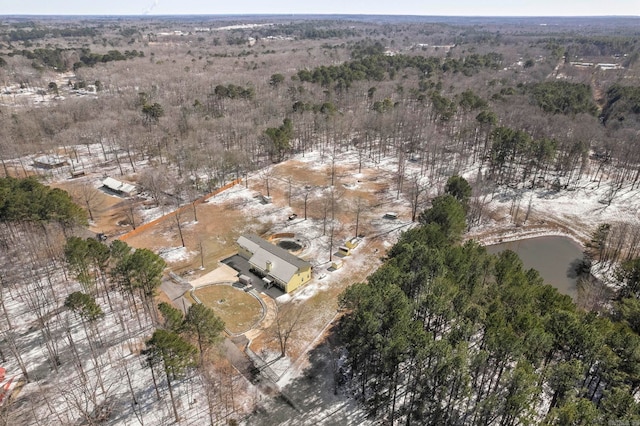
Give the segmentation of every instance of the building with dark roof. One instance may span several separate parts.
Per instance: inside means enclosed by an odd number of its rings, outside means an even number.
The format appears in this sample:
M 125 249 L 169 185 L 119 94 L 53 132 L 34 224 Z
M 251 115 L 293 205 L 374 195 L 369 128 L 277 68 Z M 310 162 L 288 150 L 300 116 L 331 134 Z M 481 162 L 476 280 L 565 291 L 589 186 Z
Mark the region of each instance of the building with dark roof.
M 285 292 L 289 293 L 300 287 L 311 279 L 311 264 L 293 255 L 287 251 L 265 240 L 254 234 L 244 234 L 237 241 L 240 248 L 238 253 L 246 259 L 254 270 L 260 275 L 266 278 L 266 282 L 270 281 Z

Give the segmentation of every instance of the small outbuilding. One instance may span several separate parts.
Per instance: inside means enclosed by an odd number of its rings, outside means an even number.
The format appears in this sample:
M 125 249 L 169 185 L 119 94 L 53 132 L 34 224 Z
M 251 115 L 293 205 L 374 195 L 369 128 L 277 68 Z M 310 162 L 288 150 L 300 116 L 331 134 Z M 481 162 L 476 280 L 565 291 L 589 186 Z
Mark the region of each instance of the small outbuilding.
M 359 245 L 360 241 L 360 238 L 355 237 L 345 242 L 345 246 L 350 249 L 354 249 L 355 248 Z
M 104 187 L 113 192 L 119 195 L 126 196 L 130 196 L 136 194 L 136 188 L 134 185 L 122 182 L 117 180 L 110 177 L 107 177 L 102 183 Z
M 241 274 L 238 278 L 239 283 L 246 286 L 250 286 L 252 284 L 252 280 L 250 277 Z
M 41 156 L 34 159 L 34 166 L 39 168 L 46 169 L 55 169 L 70 165 L 66 158 L 61 157 L 56 155 L 51 155 L 49 156 Z
M 348 256 L 351 254 L 350 249 L 346 246 L 340 246 L 338 249 L 338 254 L 342 256 Z

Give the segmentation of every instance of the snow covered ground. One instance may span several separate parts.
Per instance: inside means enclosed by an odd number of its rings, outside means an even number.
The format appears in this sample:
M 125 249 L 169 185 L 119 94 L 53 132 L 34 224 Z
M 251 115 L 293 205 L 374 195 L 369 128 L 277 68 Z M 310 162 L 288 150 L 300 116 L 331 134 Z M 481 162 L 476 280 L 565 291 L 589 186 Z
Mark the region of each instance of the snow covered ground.
M 53 418 L 62 423 L 78 421 L 86 407 L 93 409 L 108 400 L 113 404 L 112 424 L 148 424 L 166 424 L 172 419 L 167 397 L 157 400 L 149 371 L 139 353 L 152 331 L 151 321 L 142 314 L 140 321 L 121 297 L 114 294 L 111 303 L 99 294 L 98 301 L 101 306 L 113 305 L 99 324 L 100 341 L 119 342 L 109 347 L 98 347 L 97 356 L 92 356 L 90 333 L 68 312 L 56 315 L 52 331 L 57 337 L 58 350 L 65 356 L 72 356 L 72 341 L 78 347 L 80 363 L 62 365 L 56 374 L 42 343 L 46 337 L 29 303 L 28 295 L 43 287 L 41 282 L 27 280 L 22 290 L 5 295 L 4 301 L 15 332 L 15 345 L 28 371 L 32 371 L 36 380 L 19 388 L 19 409 L 28 410 L 16 418 Z M 324 222 L 316 217 L 304 220 L 299 209 L 290 208 L 282 200 L 265 205 L 259 191 L 238 185 L 211 198 L 206 204 L 227 204 L 258 220 L 245 232 L 255 232 L 268 226 L 270 233 L 293 233 L 305 245 L 300 255 L 314 264 L 314 279 L 296 293 L 278 298 L 279 303 L 303 303 L 328 290 L 336 283 L 349 278 L 351 272 L 379 262 L 384 250 L 392 245 L 403 231 L 410 227 L 410 203 L 404 194 L 395 187 L 395 175 L 399 168 L 397 159 L 391 157 L 377 161 L 365 159 L 362 173 L 354 173 L 360 160 L 356 151 L 345 151 L 336 156 L 334 164 L 340 168 L 336 180 L 346 194 L 367 193 L 378 201 L 362 213 L 361 226 L 367 231 L 361 243 L 337 270 L 330 269 L 330 245 L 333 251 L 353 234 L 354 214 L 347 209 L 328 225 L 338 230 L 332 245 Z M 611 200 L 612 187 L 609 181 L 594 182 L 587 176 L 571 185 L 573 190 L 523 189 L 500 188 L 492 197 L 487 187 L 483 219 L 467 235 L 486 244 L 541 235 L 567 235 L 581 243 L 585 242 L 600 223 L 625 223 L 640 226 L 640 190 L 624 185 Z M 7 162 L 17 168 L 44 175 L 52 182 L 69 179 L 71 169 L 82 168 L 96 174 L 95 185 L 103 175 L 120 174 L 120 169 L 113 157 L 118 150 L 108 149 L 104 159 L 100 144 L 59 148 L 58 153 L 73 154 L 72 166 L 49 171 L 34 168 L 30 157 Z M 290 418 L 304 419 L 304 424 L 319 423 L 338 413 L 345 413 L 340 419 L 352 425 L 363 420 L 362 413 L 345 396 L 336 396 L 324 389 L 323 394 L 297 402 L 308 411 Z M 310 370 L 299 367 L 296 359 L 280 358 L 268 351 L 263 354 L 279 378 L 278 383 L 287 394 L 332 385 L 318 374 L 312 380 L 304 377 Z M 206 407 L 196 380 L 180 382 L 177 393 L 186 424 L 206 424 Z M 328 157 L 319 152 L 307 153 L 291 160 L 302 164 L 310 172 L 326 174 L 331 165 Z M 429 200 L 442 192 L 451 170 L 434 182 L 426 175 L 420 178 L 427 191 L 421 200 L 420 211 L 429 206 Z M 169 245 L 159 253 L 169 263 L 181 262 L 198 254 L 187 249 Z M 72 289 L 80 289 L 79 285 L 57 275 L 53 277 L 51 292 L 65 296 Z M 306 353 L 313 371 L 316 361 L 329 362 L 313 338 Z M 63 301 L 54 296 L 40 301 L 48 312 L 57 312 Z M 7 356 L 7 376 L 19 377 L 20 367 L 15 357 Z M 405 176 L 420 175 L 419 163 L 407 161 L 404 165 Z M 145 223 L 165 214 L 160 207 L 143 211 Z M 309 200 L 326 198 L 326 188 L 314 185 Z M 459 172 L 472 182 L 479 173 L 476 165 Z M 83 395 L 97 396 L 88 406 L 78 407 Z M 384 212 L 398 212 L 399 220 L 383 219 Z M 267 415 L 262 423 L 249 416 L 245 424 L 269 424 Z M 262 179 L 257 172 L 249 178 L 254 188 Z M 249 410 L 254 402 L 250 398 L 238 404 Z M 124 175 L 134 172 L 122 161 Z M 262 405 L 265 410 L 275 409 L 272 401 Z M 380 252 L 366 251 L 374 244 L 381 248 Z M 283 187 L 282 175 L 273 182 Z M 276 172 L 287 168 L 285 164 L 275 166 Z M 299 217 L 287 220 L 294 211 Z M 130 404 L 135 394 L 138 404 Z

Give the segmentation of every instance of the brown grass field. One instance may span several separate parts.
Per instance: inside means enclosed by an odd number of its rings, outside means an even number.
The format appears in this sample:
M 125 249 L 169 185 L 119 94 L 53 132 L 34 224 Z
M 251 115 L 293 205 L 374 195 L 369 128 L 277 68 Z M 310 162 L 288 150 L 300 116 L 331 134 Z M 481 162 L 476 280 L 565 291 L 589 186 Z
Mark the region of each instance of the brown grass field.
M 246 331 L 252 327 L 262 316 L 262 309 L 260 303 L 253 297 L 242 290 L 226 285 L 214 285 L 196 289 L 195 294 L 202 302 L 206 306 L 212 308 L 217 315 L 224 321 L 227 329 L 232 333 L 241 333 Z
M 204 203 L 197 206 L 197 223 L 191 209 L 186 209 L 181 218 L 182 223 L 192 223 L 183 229 L 184 237 L 189 258 L 170 264 L 171 269 L 178 274 L 198 270 L 201 264 L 200 246 L 204 255 L 204 269 L 198 274 L 205 274 L 218 267 L 219 260 L 236 252 L 235 242 L 239 235 L 250 230 L 259 234 L 271 232 L 271 226 L 250 215 L 243 214 L 242 200 L 219 203 Z M 303 327 L 295 333 L 287 351 L 291 359 L 297 359 L 337 313 L 337 296 L 352 283 L 364 280 L 380 263 L 379 259 L 386 249 L 382 239 L 373 238 L 364 246 L 358 248 L 358 255 L 372 260 L 352 268 L 351 273 L 303 302 L 296 302 L 294 309 L 304 309 Z M 257 300 L 242 291 L 226 285 L 214 285 L 196 290 L 197 297 L 206 305 L 212 308 L 225 322 L 227 328 L 232 334 L 245 332 L 261 318 L 261 306 Z M 287 178 L 291 178 L 292 184 L 299 188 L 309 185 L 326 185 L 330 183 L 330 165 L 309 171 L 301 161 L 289 160 L 273 167 L 273 179 L 270 186 L 274 204 L 287 206 Z M 346 207 L 356 198 L 362 199 L 364 208 L 361 220 L 359 233 L 370 235 L 371 230 L 366 217 L 378 217 L 385 208 L 379 206 L 378 196 L 390 187 L 384 171 L 370 168 L 363 168 L 364 175 L 356 190 L 339 190 L 343 195 L 340 201 Z M 126 200 L 100 192 L 95 212 L 94 231 L 106 233 L 112 237 L 128 232 L 132 226 L 122 224 Z M 169 218 L 148 229 L 125 240 L 132 247 L 142 247 L 158 250 L 164 247 L 176 247 L 181 244 L 174 218 Z M 260 325 L 252 344 L 254 350 L 267 349 L 278 350 L 278 344 L 274 337 L 274 324 L 269 323 Z M 343 239 L 350 235 L 354 214 L 348 207 L 337 211 L 336 218 L 347 225 L 338 239 Z M 341 189 L 343 183 L 354 183 L 356 179 L 348 166 L 336 165 L 336 182 Z M 249 178 L 248 186 L 250 190 L 266 193 L 264 181 L 259 173 Z M 321 200 L 309 199 L 308 217 L 318 219 L 322 216 Z M 300 217 L 303 213 L 304 203 L 302 197 L 298 195 L 291 199 L 291 207 Z M 57 186 L 69 190 L 75 186 L 75 182 L 66 182 Z M 194 304 L 188 293 L 184 296 Z

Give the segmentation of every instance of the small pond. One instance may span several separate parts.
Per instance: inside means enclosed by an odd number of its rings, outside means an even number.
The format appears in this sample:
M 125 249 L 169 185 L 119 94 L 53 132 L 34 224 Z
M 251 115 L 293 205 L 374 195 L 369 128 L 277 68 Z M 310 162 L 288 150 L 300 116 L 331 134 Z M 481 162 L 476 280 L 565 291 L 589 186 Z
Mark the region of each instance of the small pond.
M 583 259 L 583 249 L 575 242 L 567 237 L 553 236 L 526 239 L 487 246 L 488 252 L 495 254 L 507 249 L 511 250 L 517 253 L 521 259 L 525 269 L 533 268 L 539 271 L 546 284 L 554 286 L 559 292 L 568 295 L 577 301 L 577 279 L 574 267 Z

